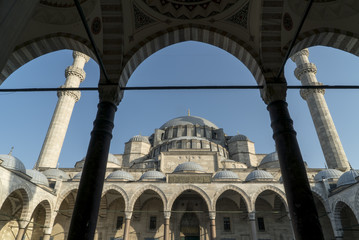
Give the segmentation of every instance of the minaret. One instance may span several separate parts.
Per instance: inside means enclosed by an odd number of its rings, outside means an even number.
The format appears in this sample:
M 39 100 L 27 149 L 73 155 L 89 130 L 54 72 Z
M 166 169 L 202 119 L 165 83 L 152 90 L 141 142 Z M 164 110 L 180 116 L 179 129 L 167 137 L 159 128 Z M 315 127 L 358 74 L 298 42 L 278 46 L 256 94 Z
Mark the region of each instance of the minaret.
M 300 92 L 302 98 L 307 101 L 307 102 L 312 118 L 321 146 L 326 161 L 329 168 L 343 170 L 349 170 L 350 166 L 340 140 L 327 105 L 324 97 L 325 89 L 301 89 Z M 308 49 L 304 49 L 293 55 L 291 59 L 296 63 L 297 67 L 294 73 L 297 79 L 300 80 L 303 86 L 314 85 L 321 85 L 323 84 L 317 81 L 316 77 L 317 67 L 312 63 L 310 63 L 308 58 L 309 54 Z
M 58 96 L 58 100 L 50 125 L 37 162 L 35 166 L 36 169 L 56 168 L 59 157 L 67 130 L 72 113 L 75 104 L 80 98 L 80 91 L 58 91 L 57 96 Z M 85 78 L 86 75 L 83 69 L 85 64 L 91 59 L 86 55 L 74 50 L 73 55 L 74 60 L 72 65 L 66 68 L 65 73 L 66 80 L 65 84 L 60 87 L 63 88 L 78 88 L 80 84 Z

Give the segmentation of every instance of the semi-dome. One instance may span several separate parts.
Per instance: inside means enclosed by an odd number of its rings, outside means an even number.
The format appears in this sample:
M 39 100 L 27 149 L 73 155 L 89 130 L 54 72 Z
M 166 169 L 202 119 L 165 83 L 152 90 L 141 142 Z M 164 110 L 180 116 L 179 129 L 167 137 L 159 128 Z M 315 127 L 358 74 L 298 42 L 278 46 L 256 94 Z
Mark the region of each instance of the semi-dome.
M 30 181 L 36 184 L 43 185 L 48 187 L 49 185 L 47 178 L 44 174 L 36 170 L 28 169 L 26 169 L 26 174 L 30 176 L 31 178 L 31 180 Z
M 236 180 L 238 179 L 238 175 L 235 173 L 231 171 L 227 170 L 222 170 L 224 171 L 220 171 L 216 173 L 213 177 L 213 179 L 221 179 Z
M 75 175 L 74 175 L 73 179 L 81 179 L 82 173 L 82 171 L 80 172 Z
M 143 174 L 140 178 L 140 180 L 164 180 L 166 175 L 161 172 L 153 170 L 154 171 L 148 171 Z
M 178 165 L 173 172 L 173 173 L 180 172 L 205 172 L 205 171 L 202 166 L 195 162 L 186 162 Z
M 260 164 L 261 165 L 269 163 L 278 162 L 279 162 L 279 160 L 277 152 L 273 152 L 271 153 L 266 155 L 262 160 Z
M 164 129 L 168 127 L 182 125 L 186 125 L 190 124 L 191 125 L 195 125 L 206 126 L 211 127 L 215 129 L 218 129 L 218 127 L 213 123 L 206 119 L 200 117 L 194 116 L 181 116 L 183 117 L 178 117 L 171 120 L 170 120 L 161 126 L 160 129 Z
M 359 171 L 357 170 L 353 170 L 353 169 L 351 170 L 346 172 L 342 174 L 338 180 L 337 184 L 337 188 L 338 187 L 345 185 L 352 184 L 357 182 L 355 178 L 359 176 Z
M 120 170 L 116 170 L 118 171 L 115 171 L 108 175 L 107 179 L 110 180 L 108 179 L 119 180 L 123 180 L 134 181 L 134 177 L 129 173 L 125 171 Z
M 0 154 L 0 160 L 2 160 L 3 161 L 1 165 L 4 167 L 8 169 L 17 171 L 21 172 L 26 173 L 26 169 L 23 163 L 17 158 L 11 155 L 5 154 Z
M 249 138 L 247 136 L 240 134 L 238 134 L 234 136 L 229 139 L 228 143 L 230 143 L 238 141 L 249 141 Z
M 44 171 L 43 174 L 49 179 L 63 180 L 65 181 L 69 179 L 69 175 L 64 172 L 64 171 L 57 169 L 48 169 Z
M 336 179 L 340 178 L 340 176 L 344 173 L 340 171 L 335 169 L 326 169 L 319 172 L 314 176 L 314 180 L 317 182 L 322 181 L 324 179 L 330 180 L 331 179 Z
M 144 142 L 150 144 L 149 140 L 147 136 L 145 136 L 137 135 L 133 137 L 128 141 L 131 142 Z
M 247 176 L 245 180 L 246 182 L 256 180 L 272 180 L 274 178 L 271 173 L 268 172 L 263 170 L 255 170 L 253 171 Z

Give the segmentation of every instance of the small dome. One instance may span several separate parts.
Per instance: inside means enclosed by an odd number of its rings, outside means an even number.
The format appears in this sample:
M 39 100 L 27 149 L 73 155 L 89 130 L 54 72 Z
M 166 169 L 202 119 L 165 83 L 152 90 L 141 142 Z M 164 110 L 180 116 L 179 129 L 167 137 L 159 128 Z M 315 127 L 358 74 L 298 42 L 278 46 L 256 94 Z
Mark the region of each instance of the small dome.
M 69 175 L 64 172 L 64 171 L 57 169 L 48 169 L 44 171 L 43 174 L 49 179 L 63 180 L 65 181 L 69 179 Z
M 247 136 L 240 134 L 238 134 L 234 136 L 230 138 L 231 139 L 227 142 L 230 143 L 237 141 L 249 141 L 249 138 Z
M 202 166 L 197 163 L 193 162 L 184 162 L 186 163 L 179 164 L 175 169 L 173 172 L 173 173 L 180 172 L 205 172 L 205 171 Z
M 218 127 L 213 123 L 203 118 L 195 116 L 181 116 L 183 117 L 178 117 L 171 120 L 167 122 L 160 127 L 162 130 L 168 127 L 174 126 L 185 125 L 195 125 L 206 126 L 211 127 L 215 129 L 218 129 Z
M 82 171 L 78 173 L 72 178 L 75 179 L 81 179 L 82 173 Z
M 345 185 L 352 184 L 357 182 L 355 178 L 359 176 L 359 171 L 357 170 L 353 170 L 353 169 L 351 170 L 346 172 L 342 174 L 338 180 L 337 184 L 337 188 L 338 187 Z
M 227 170 L 222 170 L 224 171 L 220 171 L 216 173 L 213 177 L 213 179 L 231 179 L 233 180 L 238 179 L 238 175 L 235 173 L 231 171 Z
M 119 166 L 121 165 L 120 161 L 112 154 L 110 153 L 109 152 L 107 162 L 109 163 L 113 163 L 119 165 Z M 86 156 L 80 161 L 76 162 L 75 167 L 76 168 L 83 168 L 86 158 Z
M 256 180 L 270 180 L 274 178 L 271 173 L 268 172 L 263 170 L 255 170 L 253 171 L 247 176 L 245 180 L 246 182 Z
M 261 165 L 271 162 L 274 162 L 279 161 L 278 155 L 277 152 L 273 152 L 271 153 L 266 155 L 262 160 L 260 164 Z
M 153 170 L 154 171 L 148 171 L 143 174 L 140 178 L 140 180 L 164 180 L 166 176 L 161 172 Z
M 0 155 L 0 160 L 2 160 L 3 161 L 1 165 L 6 168 L 12 170 L 18 171 L 21 172 L 26 173 L 26 170 L 24 164 L 17 158 L 11 155 L 3 154 Z
M 115 171 L 108 175 L 109 176 L 105 179 L 112 179 L 123 180 L 134 181 L 134 177 L 129 173 L 125 171 L 119 170 L 117 171 Z
M 31 178 L 31 180 L 30 181 L 36 184 L 43 185 L 48 187 L 49 185 L 48 181 L 45 175 L 42 173 L 36 170 L 28 169 L 26 169 L 26 174 L 30 176 Z
M 317 182 L 322 181 L 324 179 L 336 179 L 340 178 L 340 176 L 344 173 L 340 171 L 335 169 L 327 169 L 319 172 L 314 176 L 314 180 Z
M 150 144 L 149 140 L 147 136 L 145 136 L 137 135 L 133 137 L 128 141 L 131 142 L 144 142 Z

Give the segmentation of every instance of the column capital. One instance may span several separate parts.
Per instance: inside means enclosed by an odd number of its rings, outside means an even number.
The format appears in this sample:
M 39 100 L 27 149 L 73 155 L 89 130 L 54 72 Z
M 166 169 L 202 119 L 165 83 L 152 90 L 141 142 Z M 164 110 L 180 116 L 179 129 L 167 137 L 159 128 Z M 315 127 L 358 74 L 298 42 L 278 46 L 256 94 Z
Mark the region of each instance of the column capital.
M 68 78 L 70 76 L 75 76 L 79 78 L 81 83 L 82 82 L 83 82 L 86 76 L 86 74 L 84 70 L 75 66 L 71 65 L 72 66 L 68 66 L 65 71 L 65 77 Z
M 75 102 L 79 101 L 79 100 L 81 96 L 81 92 L 79 91 L 58 91 L 57 94 L 58 98 L 59 98 L 63 96 L 68 96 L 72 97 L 75 101 Z M 60 86 L 60 88 L 67 88 L 65 87 L 67 86 L 64 85 Z
M 121 100 L 122 100 L 124 91 L 120 89 L 120 86 L 116 84 L 111 85 L 101 84 L 99 86 L 99 94 L 100 102 L 110 102 L 116 105 L 117 107 Z
M 78 51 L 73 51 L 73 57 L 74 59 L 78 57 L 81 57 L 85 59 L 85 62 L 88 62 L 90 59 L 90 57 L 83 53 Z
M 164 211 L 164 218 L 166 219 L 170 219 L 171 215 L 171 211 Z
M 251 221 L 255 221 L 256 219 L 256 215 L 254 211 L 253 212 L 249 212 L 248 215 L 249 220 Z
M 305 49 L 303 49 L 294 54 L 291 58 L 292 61 L 295 62 L 296 62 L 296 58 L 303 55 L 307 57 L 309 56 L 309 51 L 306 47 Z
M 211 220 L 215 220 L 216 216 L 216 211 L 209 211 L 209 217 Z
M 304 75 L 302 74 L 311 73 L 316 74 L 317 72 L 317 68 L 315 64 L 313 63 L 304 63 L 299 65 L 298 66 L 294 71 L 295 77 L 299 80 L 301 80 L 301 77 Z
M 268 82 L 264 84 L 264 88 L 262 89 L 261 90 L 261 96 L 263 100 L 267 105 L 271 103 L 276 101 L 281 100 L 285 101 L 286 98 L 287 86 L 286 82 L 275 82 L 277 83 L 272 82 Z
M 130 211 L 125 211 L 125 219 L 131 219 L 132 217 L 132 213 L 134 212 Z

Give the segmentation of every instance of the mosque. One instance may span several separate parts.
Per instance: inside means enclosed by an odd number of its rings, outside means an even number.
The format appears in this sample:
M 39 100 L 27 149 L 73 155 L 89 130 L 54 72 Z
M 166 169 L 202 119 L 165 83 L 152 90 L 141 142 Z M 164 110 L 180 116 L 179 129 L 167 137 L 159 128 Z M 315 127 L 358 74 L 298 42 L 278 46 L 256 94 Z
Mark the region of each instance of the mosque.
M 134 136 L 126 142 L 123 154 L 109 154 L 95 235 L 96 240 L 127 239 L 131 240 L 170 239 L 200 240 L 213 239 L 235 240 L 264 239 L 294 239 L 288 207 L 277 153 L 260 154 L 256 153 L 254 144 L 249 137 L 243 135 L 227 136 L 223 130 L 209 120 L 188 114 L 188 116 L 177 117 L 166 122 L 157 128 L 151 136 Z M 79 95 L 58 93 L 59 100 L 38 160 L 34 169 L 26 169 L 20 160 L 11 153 L 0 155 L 1 188 L 0 197 L 1 239 L 49 239 L 58 240 L 67 239 L 70 221 L 84 165 L 85 158 L 77 162 L 73 168 L 56 168 L 57 162 L 63 139 L 72 110 L 69 106 L 73 107 Z M 358 239 L 359 172 L 345 167 L 348 163 L 344 155 L 327 157 L 330 169 L 320 169 L 306 168 L 308 178 L 324 233 L 325 239 Z M 85 77 L 83 66 L 90 59 L 80 52 L 73 52 L 74 63 L 65 70 L 66 84 L 78 85 Z M 295 73 L 298 79 L 317 82 L 313 73 L 315 65 L 308 61 L 308 50 L 303 50 L 292 57 L 293 61 L 303 61 L 312 68 L 306 69 L 297 68 Z M 314 113 L 318 105 L 325 105 L 324 91 L 316 91 L 310 101 L 317 101 L 311 108 Z M 329 111 L 324 109 L 327 125 L 333 126 Z M 339 138 L 334 138 L 338 149 L 342 150 Z M 328 143 L 328 135 L 320 137 Z M 336 133 L 335 126 L 330 131 Z M 302 93 L 304 100 L 309 98 Z
M 58 101 L 38 159 L 33 169 L 29 170 L 11 153 L 0 155 L 0 239 L 37 239 L 45 240 L 70 239 L 175 240 L 214 240 L 359 239 L 359 198 L 358 171 L 352 169 L 346 156 L 324 97 L 325 89 L 315 76 L 317 67 L 308 60 L 309 53 L 306 48 L 318 45 L 332 47 L 359 56 L 359 32 L 356 24 L 359 20 L 359 1 L 346 0 L 177 0 L 20 0 L 1 2 L 0 14 L 0 85 L 10 75 L 26 63 L 44 54 L 64 49 L 73 49 L 74 62 L 65 71 L 66 83 L 58 89 Z M 109 154 L 115 113 L 123 97 L 123 90 L 135 69 L 152 54 L 168 46 L 185 41 L 196 41 L 213 45 L 229 53 L 244 64 L 253 75 L 270 116 L 276 149 L 274 153 L 258 154 L 249 136 L 227 136 L 224 130 L 210 121 L 197 116 L 182 116 L 160 124 L 151 136 L 135 136 L 126 143 L 124 154 Z M 74 105 L 82 97 L 77 89 L 86 76 L 83 68 L 90 57 L 97 61 L 101 70 L 98 88 L 99 98 L 98 110 L 85 159 L 77 162 L 73 168 L 57 169 L 59 156 Z M 296 63 L 295 77 L 302 83 L 301 95 L 308 105 L 328 169 L 312 169 L 304 164 L 286 101 L 287 82 L 283 73 L 284 65 L 289 58 Z

